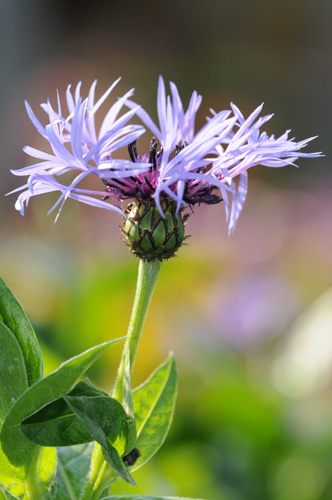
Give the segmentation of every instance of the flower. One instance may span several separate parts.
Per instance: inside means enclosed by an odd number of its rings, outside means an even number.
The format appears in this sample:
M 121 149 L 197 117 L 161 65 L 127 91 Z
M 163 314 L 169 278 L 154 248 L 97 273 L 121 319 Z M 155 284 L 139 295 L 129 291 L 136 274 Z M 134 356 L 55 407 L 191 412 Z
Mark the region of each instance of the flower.
M 29 117 L 39 132 L 50 144 L 54 155 L 26 146 L 23 151 L 43 162 L 12 172 L 16 175 L 28 176 L 28 183 L 17 190 L 24 190 L 19 196 L 15 206 L 22 213 L 31 196 L 52 191 L 60 191 L 61 195 L 51 210 L 59 206 L 58 216 L 65 201 L 69 197 L 91 205 L 124 213 L 120 208 L 120 201 L 133 198 L 140 207 L 145 204 L 156 206 L 159 215 L 167 219 L 163 207 L 167 206 L 172 212 L 172 217 L 178 217 L 185 207 L 191 208 L 200 203 L 213 204 L 223 201 L 230 232 L 234 231 L 235 225 L 244 203 L 247 190 L 247 169 L 256 165 L 275 167 L 291 165 L 300 157 L 318 157 L 321 153 L 304 153 L 300 151 L 314 137 L 298 142 L 288 138 L 289 130 L 277 139 L 259 130 L 273 115 L 260 116 L 262 104 L 246 119 L 235 105 L 231 103 L 231 109 L 217 113 L 212 110 L 205 125 L 195 134 L 195 120 L 202 98 L 195 90 L 191 97 L 188 109 L 184 110 L 177 88 L 174 83 L 170 82 L 171 96 L 167 96 L 163 79 L 159 77 L 157 108 L 159 124 L 158 127 L 145 110 L 130 99 L 134 90 L 128 92 L 110 107 L 97 135 L 94 120 L 95 114 L 119 80 L 114 83 L 95 104 L 94 97 L 96 82 L 91 86 L 88 98 L 83 101 L 80 95 L 81 84 L 77 84 L 74 100 L 69 85 L 66 95 L 69 114 L 66 118 L 62 115 L 59 94 L 57 112 L 52 107 L 49 101 L 41 106 L 48 115 L 50 123 L 44 128 L 31 110 L 30 106 L 26 104 Z M 136 142 L 145 130 L 142 125 L 127 125 L 128 121 L 134 116 L 138 117 L 153 135 L 149 152 L 140 156 L 137 152 Z M 104 191 L 92 191 L 77 186 L 89 174 L 99 177 L 106 187 Z M 114 152 L 124 145 L 128 146 L 130 160 L 113 158 Z M 62 184 L 56 179 L 68 172 L 74 172 L 76 176 L 69 185 Z M 124 104 L 129 110 L 118 119 L 118 115 Z M 105 202 L 112 197 L 113 203 Z
M 131 143 L 144 133 L 144 128 L 139 125 L 127 125 L 128 121 L 134 116 L 137 110 L 133 109 L 118 117 L 119 113 L 127 98 L 133 94 L 133 88 L 111 106 L 104 119 L 98 134 L 95 125 L 95 114 L 111 92 L 120 79 L 117 79 L 95 104 L 95 91 L 97 80 L 91 85 L 87 99 L 83 101 L 80 94 L 81 82 L 76 86 L 74 97 L 71 92 L 71 85 L 67 86 L 66 97 L 68 116 L 63 115 L 59 94 L 57 92 L 57 110 L 54 110 L 49 100 L 41 106 L 48 116 L 49 124 L 44 127 L 37 118 L 26 101 L 26 108 L 30 119 L 42 137 L 47 140 L 52 150 L 51 154 L 26 145 L 23 149 L 27 154 L 43 161 L 18 170 L 12 170 L 13 174 L 20 176 L 28 176 L 28 182 L 11 193 L 24 190 L 18 197 L 15 207 L 24 215 L 24 204 L 28 204 L 30 198 L 36 195 L 56 191 L 60 191 L 61 195 L 49 213 L 59 206 L 56 221 L 60 213 L 64 203 L 68 197 L 75 199 L 84 203 L 122 213 L 121 209 L 117 206 L 107 203 L 99 198 L 105 195 L 104 190 L 89 190 L 78 187 L 79 183 L 90 174 L 98 177 L 104 181 L 108 179 L 124 179 L 129 176 L 135 175 L 147 169 L 149 165 L 122 159 L 113 159 L 112 155 L 118 149 Z M 74 173 L 75 177 L 69 185 L 61 184 L 56 178 L 62 177 L 69 172 Z
M 178 208 L 202 203 L 213 204 L 223 200 L 230 233 L 232 233 L 244 203 L 247 191 L 247 170 L 251 167 L 257 165 L 276 167 L 291 165 L 300 157 L 318 157 L 321 153 L 304 153 L 299 151 L 316 137 L 297 142 L 288 138 L 290 130 L 286 131 L 281 137 L 268 136 L 265 132 L 260 133 L 260 129 L 273 115 L 259 116 L 264 105 L 259 105 L 246 120 L 236 105 L 231 103 L 231 110 L 217 113 L 210 109 L 211 116 L 207 118 L 207 123 L 195 135 L 195 118 L 203 98 L 193 91 L 187 111 L 185 112 L 175 83 L 170 83 L 171 97 L 166 95 L 163 78 L 159 76 L 157 107 L 159 123 L 159 128 L 143 108 L 137 106 L 134 102 L 127 100 L 126 105 L 132 110 L 136 108 L 136 113 L 144 124 L 158 140 L 161 146 L 159 154 L 155 154 L 157 144 L 153 137 L 149 155 L 137 156 L 135 144 L 131 146 L 131 156 L 133 160 L 141 162 L 146 161 L 152 162 L 153 166 L 144 176 L 145 182 L 140 190 L 139 197 L 146 195 L 153 198 L 162 214 L 160 199 L 163 194 L 174 200 Z M 237 188 L 233 178 L 240 176 Z M 231 196 L 231 205 L 228 199 L 228 192 Z M 215 193 L 217 188 L 221 196 Z M 112 185 L 114 190 L 115 181 Z

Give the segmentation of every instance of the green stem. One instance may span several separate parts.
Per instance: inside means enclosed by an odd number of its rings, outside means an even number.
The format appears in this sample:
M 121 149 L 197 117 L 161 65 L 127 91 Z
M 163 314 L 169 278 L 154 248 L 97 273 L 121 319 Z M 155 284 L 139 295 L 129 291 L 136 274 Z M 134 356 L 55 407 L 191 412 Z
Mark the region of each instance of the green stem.
M 87 484 L 86 484 L 81 500 L 92 500 L 94 495 L 94 491 L 98 489 L 100 482 L 101 476 L 105 467 L 105 463 L 101 447 L 97 442 L 95 446 L 91 462 L 90 470 Z
M 118 373 L 117 381 L 114 390 L 114 395 L 118 390 L 124 368 L 126 356 L 126 351 L 129 347 L 130 359 L 130 366 L 132 371 L 135 361 L 140 339 L 141 337 L 144 324 L 155 287 L 160 267 L 160 261 L 151 261 L 151 262 L 140 260 L 136 291 L 133 307 L 127 334 L 126 343 L 124 347 Z
M 37 471 L 38 461 L 41 448 L 37 447 L 32 456 L 31 461 L 27 469 L 26 490 L 29 499 L 34 500 L 43 500 L 45 492 L 41 490 L 41 487 Z
M 139 343 L 148 310 L 156 284 L 160 268 L 160 261 L 154 261 L 148 262 L 140 259 L 138 278 L 132 313 L 127 334 L 127 340 L 130 350 L 130 357 L 131 369 L 132 369 L 135 361 Z
M 155 287 L 160 267 L 160 261 L 149 261 L 140 260 L 138 276 L 135 297 L 126 340 L 119 366 L 117 380 L 112 395 L 121 401 L 122 397 L 122 379 L 125 365 L 126 354 L 129 348 L 130 366 L 132 371 L 134 365 L 139 344 L 148 310 Z M 112 475 L 107 467 L 105 471 L 105 463 L 103 454 L 100 445 L 96 443 L 92 459 L 89 478 L 81 500 L 97 500 L 99 492 L 112 483 Z

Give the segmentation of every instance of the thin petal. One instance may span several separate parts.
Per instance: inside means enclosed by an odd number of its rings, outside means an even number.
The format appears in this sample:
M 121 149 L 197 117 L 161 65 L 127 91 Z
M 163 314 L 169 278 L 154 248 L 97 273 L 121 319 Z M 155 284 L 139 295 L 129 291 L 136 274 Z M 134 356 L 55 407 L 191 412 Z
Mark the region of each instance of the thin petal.
M 138 106 L 135 102 L 128 100 L 126 100 L 125 105 L 131 109 L 136 108 L 136 114 L 142 121 L 150 130 L 155 137 L 160 141 L 162 140 L 162 134 L 146 111 L 142 108 Z
M 45 136 L 46 135 L 46 131 L 44 127 L 42 126 L 40 122 L 36 117 L 32 110 L 32 109 L 27 101 L 25 101 L 25 104 L 28 115 L 33 124 L 36 128 L 39 133 L 43 136 Z
M 166 112 L 167 114 L 166 108 L 167 106 L 166 101 L 166 97 L 165 86 L 164 81 L 161 75 L 159 77 L 158 89 L 157 104 L 157 109 L 159 121 L 160 126 L 163 137 L 165 136 L 167 128 L 167 119 Z

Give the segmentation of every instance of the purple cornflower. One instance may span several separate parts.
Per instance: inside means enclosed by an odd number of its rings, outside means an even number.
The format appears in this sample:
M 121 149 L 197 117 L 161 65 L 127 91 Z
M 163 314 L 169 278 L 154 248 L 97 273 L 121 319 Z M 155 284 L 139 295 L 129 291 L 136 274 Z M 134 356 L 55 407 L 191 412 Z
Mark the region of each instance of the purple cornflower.
M 61 195 L 49 213 L 59 206 L 56 221 L 68 196 L 87 204 L 123 213 L 119 207 L 105 202 L 101 199 L 105 194 L 104 190 L 97 190 L 82 189 L 78 186 L 81 181 L 90 174 L 98 177 L 104 181 L 108 179 L 123 179 L 129 176 L 135 175 L 149 167 L 146 162 L 142 164 L 123 159 L 113 159 L 112 155 L 118 149 L 131 143 L 144 133 L 145 129 L 140 125 L 127 125 L 128 121 L 136 114 L 137 109 L 133 109 L 119 117 L 118 116 L 127 98 L 133 94 L 133 88 L 111 106 L 104 119 L 98 134 L 95 125 L 95 114 L 111 92 L 120 79 L 117 79 L 95 104 L 95 89 L 97 81 L 92 84 L 87 98 L 83 101 L 80 94 L 81 82 L 76 87 L 74 97 L 69 84 L 66 93 L 66 100 L 68 111 L 67 115 L 63 115 L 59 95 L 57 91 L 57 110 L 54 110 L 49 100 L 41 106 L 48 116 L 49 124 L 44 127 L 37 118 L 26 101 L 26 107 L 29 117 L 39 133 L 47 140 L 52 150 L 51 154 L 26 145 L 23 149 L 27 154 L 43 161 L 21 169 L 12 171 L 13 175 L 28 176 L 28 183 L 12 192 L 24 190 L 18 197 L 15 207 L 24 216 L 24 204 L 28 204 L 30 197 L 48 192 L 59 191 Z M 70 171 L 76 176 L 69 185 L 61 184 L 55 177 L 60 178 Z
M 160 76 L 158 88 L 157 107 L 159 122 L 159 128 L 145 111 L 129 100 L 125 103 L 130 109 L 137 109 L 136 113 L 160 143 L 161 149 L 156 158 L 155 152 L 157 144 L 155 138 L 152 139 L 150 155 L 136 156 L 132 160 L 153 162 L 153 166 L 145 176 L 147 182 L 139 195 L 144 199 L 145 192 L 154 199 L 161 212 L 160 199 L 162 192 L 177 202 L 178 207 L 185 205 L 191 206 L 202 203 L 213 204 L 223 200 L 229 225 L 229 233 L 234 231 L 236 221 L 242 209 L 247 194 L 247 170 L 251 167 L 257 165 L 276 167 L 291 165 L 300 157 L 318 157 L 321 153 L 303 153 L 298 150 L 306 146 L 314 137 L 298 142 L 288 138 L 289 130 L 280 137 L 269 136 L 264 132 L 260 133 L 260 127 L 274 115 L 259 116 L 264 105 L 260 105 L 246 120 L 236 105 L 231 103 L 231 110 L 217 113 L 210 109 L 211 116 L 207 118 L 207 123 L 195 134 L 195 118 L 202 99 L 195 90 L 192 94 L 188 108 L 185 113 L 176 85 L 170 82 L 171 96 L 166 96 L 164 81 Z M 239 175 L 237 188 L 233 179 Z M 231 204 L 228 199 L 228 192 L 231 196 Z M 134 143 L 132 151 L 136 150 Z M 219 189 L 220 195 L 215 193 Z
M 49 101 L 41 106 L 48 115 L 50 123 L 44 128 L 26 103 L 29 116 L 39 133 L 50 143 L 53 155 L 28 147 L 23 148 L 26 153 L 44 161 L 17 171 L 12 172 L 16 175 L 29 175 L 28 183 L 15 191 L 25 189 L 16 202 L 16 208 L 24 214 L 24 204 L 31 196 L 52 191 L 60 191 L 61 195 L 51 211 L 60 205 L 59 214 L 65 200 L 70 197 L 91 205 L 123 213 L 119 207 L 120 201 L 132 198 L 142 203 L 149 202 L 155 203 L 160 213 L 164 215 L 162 200 L 174 200 L 178 214 L 181 207 L 186 206 L 192 207 L 199 203 L 214 204 L 223 200 L 230 233 L 234 230 L 236 221 L 241 211 L 247 193 L 247 169 L 256 165 L 279 167 L 292 164 L 300 157 L 318 157 L 321 153 L 305 153 L 299 152 L 313 137 L 300 142 L 288 138 L 289 131 L 278 138 L 260 132 L 260 128 L 274 115 L 260 116 L 262 104 L 246 119 L 235 105 L 231 104 L 231 109 L 217 113 L 212 110 L 205 125 L 195 134 L 195 119 L 202 99 L 196 91 L 192 93 L 188 109 L 184 110 L 177 88 L 174 83 L 170 83 L 171 96 L 166 96 L 164 81 L 159 77 L 157 107 L 159 128 L 142 108 L 129 99 L 134 92 L 130 91 L 110 107 L 97 136 L 94 121 L 95 113 L 114 87 L 117 82 L 94 104 L 95 81 L 91 87 L 88 98 L 83 102 L 80 96 L 80 83 L 76 88 L 74 99 L 68 86 L 66 97 L 69 115 L 64 119 L 58 95 L 58 110 L 54 111 Z M 144 131 L 143 126 L 126 124 L 136 114 L 153 135 L 149 152 L 140 156 L 136 149 L 136 141 Z M 105 191 L 95 191 L 79 188 L 78 184 L 89 174 L 98 175 L 106 186 Z M 123 145 L 128 145 L 130 160 L 113 159 L 112 154 Z M 77 176 L 67 187 L 54 178 L 73 170 Z M 131 109 L 119 118 L 117 117 L 123 105 Z M 111 197 L 117 205 L 105 202 Z M 238 182 L 233 181 L 238 176 Z

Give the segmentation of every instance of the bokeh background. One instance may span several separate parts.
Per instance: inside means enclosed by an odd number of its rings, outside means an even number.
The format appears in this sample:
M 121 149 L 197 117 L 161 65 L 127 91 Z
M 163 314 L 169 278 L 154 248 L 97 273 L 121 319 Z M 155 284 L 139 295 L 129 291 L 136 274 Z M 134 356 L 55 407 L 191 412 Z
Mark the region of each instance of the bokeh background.
M 177 257 L 163 265 L 147 323 L 133 379 L 136 386 L 173 350 L 177 359 L 180 378 L 179 398 L 173 426 L 164 448 L 136 475 L 139 486 L 134 493 L 175 495 L 214 500 L 330 500 L 332 496 L 332 326 L 331 141 L 332 3 L 325 0 L 247 0 L 89 1 L 0 0 L 1 46 L 1 122 L 0 272 L 22 302 L 32 320 L 42 344 L 47 371 L 54 369 L 61 361 L 97 343 L 125 334 L 133 297 L 138 262 L 128 252 L 119 235 L 120 216 L 68 201 L 56 227 L 51 231 L 53 219 L 45 215 L 54 202 L 49 196 L 33 199 L 24 218 L 13 208 L 15 196 L 2 196 L 21 182 L 8 171 L 27 165 L 30 160 L 22 153 L 22 145 L 41 146 L 40 139 L 25 113 L 23 99 L 27 99 L 40 118 L 39 104 L 49 96 L 54 102 L 56 87 L 63 97 L 67 84 L 82 80 L 85 91 L 97 77 L 99 96 L 119 76 L 124 77 L 114 93 L 121 95 L 133 85 L 136 89 L 135 99 L 154 114 L 158 74 L 176 83 L 186 104 L 194 88 L 204 96 L 198 122 L 203 123 L 209 108 L 226 109 L 233 100 L 246 115 L 264 100 L 266 113 L 276 113 L 266 130 L 277 135 L 290 127 L 297 139 L 320 135 L 307 149 L 325 152 L 326 158 L 299 161 L 300 170 L 290 167 L 279 169 L 256 168 L 249 172 L 249 196 L 233 237 L 228 238 L 222 205 L 197 208 L 189 222 L 190 244 L 180 250 Z M 121 348 L 106 354 L 89 375 L 106 389 L 112 386 Z M 113 490 L 119 493 L 135 490 L 119 482 Z

